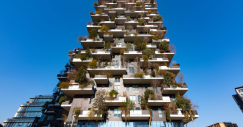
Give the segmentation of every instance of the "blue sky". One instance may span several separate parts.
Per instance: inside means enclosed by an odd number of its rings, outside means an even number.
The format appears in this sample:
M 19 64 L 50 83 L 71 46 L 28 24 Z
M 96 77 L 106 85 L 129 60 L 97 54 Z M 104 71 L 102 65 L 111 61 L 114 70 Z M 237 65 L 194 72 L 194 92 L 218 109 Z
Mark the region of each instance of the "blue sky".
M 220 0 L 183 0 L 158 0 L 158 10 L 164 19 L 164 25 L 168 30 L 167 37 L 171 38 L 171 43 L 175 45 L 177 49 L 177 53 L 173 59 L 181 64 L 181 71 L 186 77 L 186 82 L 190 88 L 187 95 L 194 103 L 200 105 L 198 110 L 200 117 L 194 123 L 199 127 L 206 126 L 218 122 L 233 122 L 238 124 L 238 126 L 243 126 L 242 117 L 243 115 L 231 96 L 235 93 L 234 88 L 242 85 L 242 81 L 243 43 L 242 32 L 243 26 L 242 7 L 243 1 L 237 0 L 232 1 Z M 0 3 L 0 56 L 1 60 L 0 65 L 0 76 L 1 86 L 0 99 L 1 105 L 0 112 L 0 124 L 8 117 L 13 117 L 19 106 L 31 97 L 42 94 L 51 94 L 54 87 L 58 82 L 56 75 L 63 69 L 68 60 L 68 51 L 81 46 L 76 40 L 79 35 L 88 35 L 86 27 L 86 23 L 91 20 L 89 12 L 94 10 L 93 3 L 96 0 L 83 1 L 85 0 L 59 1 L 55 0 L 51 1 L 44 0 L 40 1 L 26 0 L 25 1 L 13 0 L 9 1 L 3 0 Z M 189 127 L 194 126 L 190 122 Z

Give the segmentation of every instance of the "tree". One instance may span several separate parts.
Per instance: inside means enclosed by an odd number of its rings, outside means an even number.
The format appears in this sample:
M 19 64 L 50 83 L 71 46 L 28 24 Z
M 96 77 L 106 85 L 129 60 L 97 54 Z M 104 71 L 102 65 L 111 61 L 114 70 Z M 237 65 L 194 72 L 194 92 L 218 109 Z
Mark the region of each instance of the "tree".
M 87 48 L 85 52 L 85 57 L 91 58 L 92 57 L 92 53 L 91 53 L 89 48 Z
M 182 72 L 177 75 L 177 79 L 179 80 L 179 85 L 180 83 L 182 87 L 184 80 L 185 82 L 185 77 L 183 73 Z
M 126 46 L 126 51 L 128 51 L 132 49 L 133 47 L 131 43 L 127 43 Z
M 156 35 L 157 35 L 159 39 L 163 39 L 165 35 L 166 32 L 164 31 L 157 31 Z
M 73 113 L 75 113 L 75 120 L 76 122 L 81 112 L 81 107 L 77 107 L 73 109 Z
M 88 20 L 87 25 L 91 25 L 92 23 L 93 22 L 89 21 Z
M 89 31 L 89 38 L 91 39 L 95 39 L 96 36 L 97 38 L 97 34 L 98 34 L 96 30 L 95 29 L 91 29 L 93 30 Z
M 76 82 L 80 84 L 86 83 L 87 81 L 86 75 L 87 67 L 83 66 L 81 66 L 78 71 L 75 78 L 75 82 Z
M 174 74 L 170 72 L 166 72 L 166 74 L 164 74 L 164 78 L 163 83 L 169 85 L 173 86 L 173 87 L 177 86 L 176 82 L 175 81 L 175 75 Z
M 108 32 L 109 29 L 110 28 L 105 25 L 102 25 L 100 29 L 101 33 Z
M 92 108 L 94 109 L 98 109 L 94 111 L 96 112 L 95 113 L 97 114 L 97 119 L 99 119 L 102 114 L 103 117 L 106 113 L 107 115 L 107 109 L 108 109 L 106 104 L 105 101 L 107 98 L 108 92 L 107 92 L 104 90 L 101 90 L 97 91 L 97 92 L 93 101 L 93 105 Z
M 111 47 L 111 43 L 110 42 L 106 42 L 104 45 L 105 50 L 106 49 L 110 49 Z
M 169 45 L 169 50 L 174 52 L 175 54 L 176 52 L 176 47 L 172 44 Z
M 78 36 L 77 41 L 77 42 L 81 42 L 79 41 L 83 40 L 83 36 Z
M 121 115 L 122 117 L 122 112 L 126 113 L 125 114 L 125 121 L 126 123 L 128 119 L 129 122 L 130 112 L 130 110 L 133 110 L 135 106 L 135 104 L 132 100 L 128 99 L 127 98 L 126 102 L 123 102 L 121 107 L 118 108 L 121 110 Z
M 167 51 L 169 47 L 168 43 L 166 42 L 168 41 L 162 41 L 161 43 L 160 41 L 159 48 L 161 50 Z
M 160 14 L 159 16 L 153 16 L 152 18 L 154 22 L 158 21 L 162 21 L 163 23 L 163 18 Z
M 97 61 L 98 60 L 94 59 L 90 62 L 89 62 L 88 66 L 93 69 L 96 69 L 97 67 Z
M 155 53 L 152 49 L 148 48 L 144 49 L 142 52 L 143 54 L 148 56 L 149 57 L 152 55 L 156 54 Z
M 153 90 L 148 89 L 144 92 L 144 96 L 146 99 L 150 97 L 149 96 L 154 94 Z
M 146 49 L 146 43 L 145 42 L 141 42 L 143 41 L 139 38 L 137 36 L 134 40 L 134 44 L 136 45 L 135 48 L 136 51 L 141 51 L 145 49 Z
M 67 76 L 68 80 L 75 80 L 76 75 L 77 73 L 76 69 L 72 69 L 74 70 L 70 70 L 69 74 Z

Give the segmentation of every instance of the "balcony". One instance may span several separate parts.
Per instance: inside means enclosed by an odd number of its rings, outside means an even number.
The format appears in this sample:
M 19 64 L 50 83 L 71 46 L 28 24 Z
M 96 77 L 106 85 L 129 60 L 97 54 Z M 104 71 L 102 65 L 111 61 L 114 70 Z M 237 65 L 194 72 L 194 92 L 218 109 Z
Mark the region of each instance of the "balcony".
M 113 75 L 121 75 L 126 74 L 126 68 L 125 67 L 117 66 L 108 66 L 106 67 L 99 67 L 95 69 L 88 68 L 87 70 L 92 73 L 94 74 L 98 74 L 104 72 L 105 71 L 112 74 Z
M 146 16 L 151 18 L 155 16 L 160 16 L 160 14 L 146 14 Z
M 88 118 L 89 110 L 82 110 L 79 116 L 78 115 L 78 120 L 103 120 L 104 119 L 102 115 L 100 115 L 99 119 L 96 114 L 92 117 L 90 119 Z
M 177 110 L 179 111 L 176 112 L 170 111 L 170 116 L 171 120 L 180 120 L 187 121 L 187 120 L 181 110 L 181 109 L 178 108 Z M 194 116 L 195 114 L 194 119 L 194 120 L 199 117 L 199 116 L 196 110 L 194 110 Z
M 124 51 L 124 56 L 125 56 L 129 59 L 134 59 L 140 55 L 142 55 L 142 52 L 136 51 Z
M 98 11 L 103 11 L 105 7 L 106 8 L 108 6 L 104 5 L 98 5 L 100 6 L 95 6 L 95 10 L 97 11 L 100 10 Z
M 147 48 L 153 49 L 155 50 L 157 47 L 158 46 L 151 44 L 146 45 Z
M 96 59 L 100 58 L 105 59 L 111 59 L 111 52 L 110 51 L 98 50 L 99 49 L 96 50 L 91 52 L 95 60 Z
M 150 29 L 150 31 L 152 31 L 156 33 L 158 32 L 162 32 L 166 33 L 166 30 L 162 30 L 154 29 Z
M 154 21 L 148 21 L 148 24 L 151 25 L 155 25 L 162 26 L 163 22 L 161 21 L 152 22 Z
M 163 77 L 162 76 L 154 77 L 153 77 L 149 75 L 144 75 L 143 78 L 140 78 L 128 75 L 123 75 L 123 83 L 126 84 L 151 84 L 151 81 L 156 79 L 162 81 L 163 79 Z
M 102 13 L 104 14 L 97 14 L 91 15 L 91 17 L 94 23 L 95 22 L 100 22 L 101 20 L 102 19 L 106 21 L 109 21 L 110 20 L 108 14 L 106 14 Z
M 126 44 L 124 43 L 122 44 L 118 44 L 114 46 L 111 46 L 112 52 L 115 53 L 120 53 L 121 48 L 122 49 L 125 49 L 126 48 Z
M 84 88 L 80 88 L 78 84 L 79 83 L 74 83 L 74 85 L 70 86 L 67 88 L 62 88 L 61 91 L 67 96 L 71 98 L 72 98 L 77 94 L 94 94 L 94 89 L 92 85 L 88 85 L 88 86 Z
M 157 39 L 159 40 L 152 39 L 152 44 L 154 44 L 158 46 L 159 46 L 160 42 L 165 41 L 169 44 L 170 43 L 170 39 Z
M 95 25 L 87 25 L 87 28 L 88 32 L 92 30 L 93 29 L 97 30 L 101 28 L 101 26 Z
M 116 11 L 118 13 L 116 14 L 120 14 L 123 15 L 125 10 L 127 9 L 125 8 L 104 8 L 104 10 L 107 14 L 109 11 Z
M 150 114 L 149 110 L 132 110 L 130 111 L 129 120 L 149 120 L 150 116 Z M 122 115 L 122 119 L 125 120 L 125 114 L 123 111 Z
M 109 106 L 122 106 L 123 102 L 126 102 L 126 97 L 118 97 L 113 100 L 105 100 L 105 103 Z
M 183 85 L 182 87 L 177 87 L 173 88 L 172 86 L 166 87 L 164 89 L 162 93 L 163 94 L 175 94 L 180 93 L 180 95 L 184 95 L 188 90 L 188 89 L 187 85 Z
M 174 73 L 176 76 L 178 74 L 180 70 L 180 66 L 171 66 L 169 67 L 165 66 L 159 66 L 159 70 L 164 70 Z
M 152 63 L 162 63 L 169 62 L 168 58 L 154 58 L 147 60 Z M 144 62 L 143 58 L 140 58 L 140 62 Z
M 172 51 L 168 52 L 160 53 L 159 49 L 156 49 L 155 54 L 155 58 L 163 58 L 164 57 L 168 58 L 169 62 L 170 63 L 175 53 Z
M 117 3 L 106 3 L 107 6 L 111 6 L 112 8 L 116 8 L 117 7 Z
M 110 29 L 114 29 L 115 27 L 115 21 L 101 21 L 100 24 L 108 26 Z
M 128 16 L 132 18 L 136 18 L 139 13 L 147 13 L 149 11 L 125 11 L 125 16 L 127 17 Z
M 137 29 L 139 32 L 143 32 L 145 28 L 152 29 L 157 29 L 158 27 L 158 25 L 142 25 L 144 26 L 140 25 L 137 25 Z
M 78 68 L 77 69 L 81 67 L 81 66 L 88 65 L 88 63 L 92 61 L 93 59 L 94 58 L 90 58 L 86 60 L 82 60 L 79 58 L 72 58 L 74 59 L 70 62 L 76 67 L 74 68 Z
M 67 111 L 69 111 L 71 107 L 72 103 L 68 102 L 70 101 L 66 101 L 62 103 L 61 106 L 61 107 Z
M 105 34 L 101 36 L 105 37 L 104 38 L 104 40 L 108 42 L 109 40 L 109 42 L 113 41 L 113 34 Z
M 151 11 L 153 13 L 157 13 L 157 10 L 159 9 L 155 8 L 145 8 L 146 11 Z
M 107 75 L 95 75 L 94 80 L 96 83 L 97 84 L 108 84 L 108 79 Z
M 117 29 L 111 29 L 107 32 L 113 33 L 110 35 L 114 35 L 110 38 L 111 40 L 112 42 L 113 40 L 113 36 L 115 38 L 119 38 L 123 37 L 126 31 L 127 30 Z M 104 36 L 105 39 L 105 36 L 103 33 L 102 34 L 100 30 L 98 30 L 99 34 L 100 37 Z M 108 37 L 110 37 L 109 35 Z M 107 40 L 105 40 L 105 41 L 106 41 Z
M 103 48 L 104 46 L 103 47 L 104 42 L 103 44 L 103 39 L 89 39 L 85 40 L 81 40 L 81 44 L 83 48 L 83 49 L 92 48 Z
M 130 25 L 135 29 L 136 29 L 138 22 L 137 20 L 134 20 L 130 21 L 126 21 L 125 24 L 125 28 L 128 29 L 127 26 L 131 26 Z
M 140 38 L 142 40 L 145 38 L 143 37 L 148 37 L 149 38 L 149 42 L 153 41 L 152 40 L 152 37 L 155 35 L 147 34 L 136 34 L 138 35 L 134 34 L 125 34 L 124 37 L 124 41 L 127 42 L 133 42 L 136 37 Z
M 161 95 L 160 97 L 153 99 L 150 98 L 152 97 L 148 98 L 148 105 L 151 106 L 162 106 L 171 102 L 171 100 L 169 96 L 164 96 L 162 97 Z

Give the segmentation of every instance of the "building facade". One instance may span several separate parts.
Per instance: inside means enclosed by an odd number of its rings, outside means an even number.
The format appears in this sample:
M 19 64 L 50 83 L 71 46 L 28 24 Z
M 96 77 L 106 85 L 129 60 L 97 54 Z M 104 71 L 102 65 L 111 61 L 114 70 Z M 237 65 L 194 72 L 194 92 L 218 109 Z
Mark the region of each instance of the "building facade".
M 232 96 L 238 106 L 243 113 L 243 86 L 240 87 L 236 87 L 235 89 L 236 93 L 237 94 L 233 95 Z
M 238 127 L 238 125 L 234 123 L 226 122 L 220 122 L 215 124 L 214 124 L 210 126 L 207 127 Z
M 180 70 L 180 64 L 171 61 L 175 53 L 174 45 L 170 45 L 170 39 L 165 37 L 167 31 L 163 24 L 163 18 L 157 11 L 157 3 L 153 0 L 99 0 L 93 4 L 97 12 L 90 12 L 93 23 L 87 22 L 87 29 L 89 33 L 89 38 L 85 37 L 79 37 L 78 39 L 81 43 L 82 48 L 77 48 L 72 51 L 69 51 L 70 63 L 65 66 L 65 70 L 57 76 L 60 81 L 58 87 L 64 94 L 61 105 L 67 112 L 65 120 L 65 127 L 82 127 L 95 126 L 104 127 L 125 126 L 138 127 L 142 126 L 165 127 L 181 127 L 185 124 L 199 117 L 196 109 L 189 113 L 189 119 L 184 115 L 190 111 L 179 107 L 173 111 L 172 109 L 178 93 L 182 97 L 188 90 L 187 85 L 182 82 L 176 83 L 175 78 L 178 74 Z

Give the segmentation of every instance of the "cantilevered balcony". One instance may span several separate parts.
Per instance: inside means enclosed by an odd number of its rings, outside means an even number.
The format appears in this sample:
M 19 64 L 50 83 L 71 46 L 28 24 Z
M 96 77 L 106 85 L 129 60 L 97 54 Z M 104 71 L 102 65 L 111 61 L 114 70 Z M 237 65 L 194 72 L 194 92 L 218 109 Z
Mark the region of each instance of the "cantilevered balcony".
M 91 17 L 94 23 L 95 22 L 100 22 L 103 18 L 103 20 L 108 21 L 110 20 L 108 14 L 93 14 L 95 15 L 91 15 Z
M 155 25 L 162 26 L 163 22 L 161 21 L 152 22 L 154 21 L 148 21 L 148 24 L 151 25 Z
M 124 41 L 127 42 L 133 42 L 136 37 L 140 38 L 142 40 L 145 38 L 143 37 L 148 37 L 150 43 L 152 41 L 152 37 L 155 35 L 147 34 L 136 34 L 138 35 L 132 34 L 125 34 L 124 37 Z
M 151 18 L 155 16 L 160 16 L 160 14 L 146 14 L 146 16 Z
M 127 20 L 125 16 L 119 16 L 115 18 L 116 25 L 117 24 L 125 24 L 126 19 Z
M 86 60 L 82 60 L 79 58 L 73 58 L 71 62 L 75 67 L 76 68 L 80 68 L 81 66 L 88 65 L 88 63 L 92 61 L 93 59 L 94 58 L 90 58 Z
M 107 75 L 95 75 L 94 80 L 96 83 L 97 84 L 108 84 L 108 79 Z
M 118 97 L 113 100 L 105 100 L 105 103 L 109 106 L 122 106 L 123 102 L 126 102 L 126 97 Z
M 105 67 L 99 67 L 95 69 L 90 68 L 86 69 L 89 70 L 87 71 L 93 74 L 98 74 L 104 72 L 104 71 L 112 74 L 113 75 L 121 75 L 126 74 L 126 68 L 125 67 L 117 66 L 109 66 Z
M 113 34 L 103 34 L 105 35 L 101 35 L 104 37 L 104 41 L 110 42 L 113 41 Z
M 168 58 L 152 58 L 148 60 L 149 62 L 154 63 L 163 63 L 167 62 L 168 63 L 169 62 Z M 140 58 L 140 62 L 144 62 L 144 59 L 142 58 Z
M 152 80 L 158 79 L 156 80 L 162 81 L 164 78 L 161 76 L 153 77 L 149 75 L 145 75 L 141 78 L 139 77 L 135 77 L 131 75 L 123 75 L 123 83 L 126 84 L 142 84 L 140 85 L 145 84 L 151 84 Z
M 158 46 L 159 46 L 160 42 L 166 41 L 169 45 L 170 41 L 170 39 L 157 39 L 159 40 L 152 39 L 152 44 L 154 44 Z
M 142 55 L 142 52 L 136 51 L 124 51 L 124 56 L 125 56 L 129 59 L 134 59 L 139 56 Z
M 108 11 L 109 18 L 110 17 L 116 17 L 117 15 L 116 11 Z
M 125 28 L 128 29 L 128 26 L 132 26 L 135 30 L 136 29 L 138 22 L 137 20 L 132 20 L 130 21 L 126 21 L 125 24 Z
M 74 95 L 79 94 L 94 94 L 94 89 L 92 85 L 88 85 L 88 86 L 84 88 L 80 88 L 78 84 L 76 82 L 74 85 L 70 86 L 67 88 L 62 88 L 61 91 L 67 96 L 71 98 L 75 97 L 74 96 Z
M 128 16 L 132 18 L 136 18 L 139 13 L 144 13 L 144 14 L 148 12 L 149 11 L 125 11 L 125 16 L 127 17 Z
M 152 44 L 147 44 L 146 47 L 154 50 L 158 47 L 157 46 Z
M 158 27 L 158 25 L 137 25 L 137 27 L 136 27 L 139 33 L 140 32 L 148 32 L 143 30 L 146 28 L 151 29 L 157 29 Z M 148 31 L 149 31 L 149 30 L 148 29 Z
M 162 30 L 154 29 L 150 29 L 150 31 L 152 31 L 156 33 L 161 32 L 167 33 L 166 32 L 166 30 Z
M 98 50 L 98 49 L 94 51 L 91 51 L 92 55 L 93 55 L 94 59 L 111 59 L 111 54 L 110 56 L 111 52 L 110 51 Z
M 130 111 L 129 120 L 149 120 L 150 116 L 150 111 L 148 110 L 132 110 Z M 123 111 L 122 116 L 123 121 L 125 118 L 125 114 Z
M 115 21 L 101 21 L 100 24 L 108 26 L 110 29 L 114 29 L 115 27 Z
M 180 70 L 180 66 L 169 66 L 171 67 L 163 66 L 159 66 L 159 70 L 166 70 L 166 71 L 174 73 L 176 76 L 178 74 Z
M 148 99 L 148 105 L 151 106 L 162 106 L 171 102 L 171 100 L 169 96 L 163 96 L 162 98 L 162 96 L 154 98 L 151 98 L 151 95 Z
M 61 107 L 67 111 L 69 111 L 71 107 L 72 103 L 71 104 L 69 100 L 64 102 L 61 104 Z
M 111 36 L 115 38 L 119 38 L 123 37 L 126 31 L 127 30 L 117 29 L 111 29 L 107 32 L 109 32 L 113 33 L 113 36 Z M 103 35 L 104 34 L 100 32 L 102 31 L 98 30 L 99 34 L 100 37 L 101 35 L 101 37 L 104 36 L 104 38 L 106 37 Z M 112 37 L 112 39 L 113 39 L 113 38 Z
M 108 6 L 106 5 L 98 5 L 100 6 L 95 6 L 96 11 L 104 11 L 104 7 L 105 8 Z
M 184 85 L 180 87 L 171 87 L 173 86 L 166 87 L 164 88 L 162 94 L 175 94 L 180 93 L 180 95 L 184 95 L 188 90 L 188 89 L 187 85 Z
M 123 15 L 125 10 L 127 9 L 125 8 L 104 8 L 104 12 L 107 13 L 110 11 L 116 11 L 117 13 L 118 14 Z
M 122 49 L 125 49 L 126 48 L 126 44 L 122 43 L 124 44 L 118 45 L 118 44 L 114 46 L 111 46 L 112 52 L 115 53 L 120 53 L 121 48 Z
M 157 13 L 157 10 L 159 9 L 155 8 L 145 8 L 146 11 L 151 11 L 153 13 Z
M 112 6 L 110 7 L 115 8 L 117 7 L 117 3 L 114 3 L 110 2 L 112 3 L 104 3 L 108 6 Z
M 103 48 L 104 47 L 103 43 L 104 45 L 103 39 L 99 38 L 101 39 L 91 39 L 81 40 L 81 44 L 83 47 L 83 49 L 87 49 L 88 47 L 91 48 Z
M 93 29 L 97 30 L 101 28 L 101 26 L 97 25 L 87 25 L 87 30 L 90 31 Z
M 186 119 L 184 114 L 182 113 L 181 109 L 178 108 L 177 111 L 170 111 L 170 116 L 171 120 L 180 120 L 187 121 L 187 119 Z M 194 110 L 194 120 L 197 118 L 199 118 L 199 116 L 196 110 Z
M 156 49 L 155 52 L 155 58 L 161 58 L 165 57 L 168 58 L 169 62 L 170 63 L 175 53 L 172 51 L 160 53 L 159 49 Z
M 92 118 L 91 116 L 89 119 L 88 113 L 89 115 L 89 110 L 82 110 L 79 116 L 78 115 L 78 120 L 87 120 L 85 121 L 90 120 L 103 120 L 104 119 L 102 115 L 101 114 L 99 118 L 97 115 L 96 113 Z M 74 113 L 73 116 L 74 118 Z

